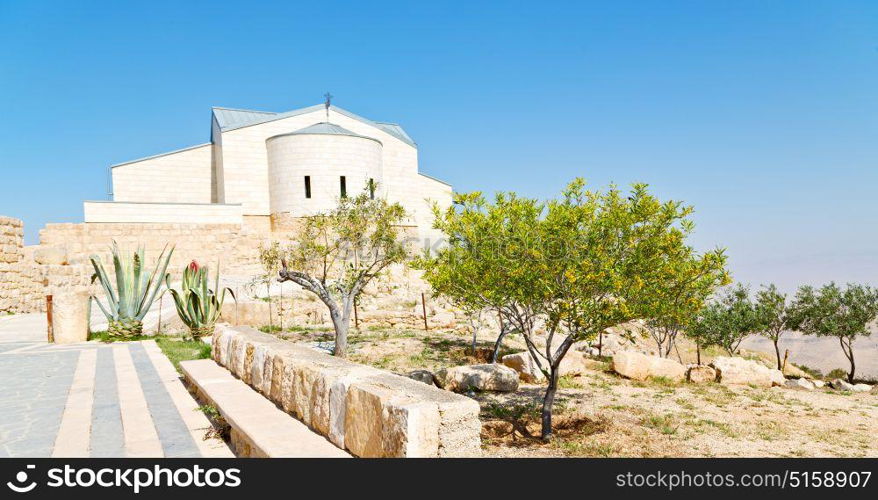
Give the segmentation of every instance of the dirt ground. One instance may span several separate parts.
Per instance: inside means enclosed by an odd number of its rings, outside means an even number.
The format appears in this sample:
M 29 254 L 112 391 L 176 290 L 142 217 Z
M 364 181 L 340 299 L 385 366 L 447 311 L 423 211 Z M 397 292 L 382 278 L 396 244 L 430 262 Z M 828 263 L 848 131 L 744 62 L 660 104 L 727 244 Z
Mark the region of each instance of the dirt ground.
M 878 454 L 878 395 L 867 393 L 841 393 L 828 390 L 800 391 L 784 388 L 727 387 L 717 384 L 695 385 L 656 381 L 638 382 L 624 379 L 611 372 L 607 360 L 595 364 L 596 369 L 578 377 L 563 377 L 555 405 L 554 420 L 555 437 L 548 445 L 539 441 L 539 413 L 544 387 L 523 384 L 516 393 L 468 393 L 481 404 L 483 451 L 489 457 L 874 457 Z M 444 366 L 485 362 L 494 340 L 487 335 L 480 337 L 476 354 L 471 353 L 471 336 L 463 331 L 372 330 L 352 333 L 350 359 L 402 374 L 415 369 L 436 370 Z M 278 334 L 295 342 L 331 341 L 330 331 L 302 329 Z M 521 338 L 508 340 L 502 353 L 523 351 Z

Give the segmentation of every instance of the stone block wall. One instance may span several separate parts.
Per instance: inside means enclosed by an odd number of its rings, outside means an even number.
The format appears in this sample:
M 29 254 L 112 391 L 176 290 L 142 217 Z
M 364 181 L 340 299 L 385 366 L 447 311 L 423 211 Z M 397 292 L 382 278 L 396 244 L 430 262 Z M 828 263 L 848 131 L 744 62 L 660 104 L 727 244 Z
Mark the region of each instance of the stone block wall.
M 231 328 L 220 325 L 213 338 L 213 357 L 216 362 L 269 399 L 338 446 L 360 457 L 458 457 L 479 456 L 481 447 L 480 436 L 479 405 L 475 400 L 375 368 L 350 362 L 244 327 Z
M 44 275 L 39 268 L 28 256 L 23 245 L 23 224 L 21 220 L 13 218 L 0 216 L 0 314 L 22 313 L 40 310 L 45 301 L 44 296 L 45 280 Z
M 231 273 L 254 274 L 259 273 L 258 248 L 265 236 L 237 224 L 129 223 L 91 223 L 85 224 L 65 223 L 61 224 L 48 224 L 40 233 L 41 246 L 63 247 L 71 264 L 89 264 L 89 255 L 98 254 L 103 260 L 106 268 L 111 261 L 111 246 L 114 240 L 124 249 L 134 250 L 139 245 L 145 245 L 147 261 L 152 264 L 166 245 L 175 247 L 169 268 L 173 277 L 178 277 L 183 267 L 194 259 L 215 269 L 218 262 L 222 274 Z

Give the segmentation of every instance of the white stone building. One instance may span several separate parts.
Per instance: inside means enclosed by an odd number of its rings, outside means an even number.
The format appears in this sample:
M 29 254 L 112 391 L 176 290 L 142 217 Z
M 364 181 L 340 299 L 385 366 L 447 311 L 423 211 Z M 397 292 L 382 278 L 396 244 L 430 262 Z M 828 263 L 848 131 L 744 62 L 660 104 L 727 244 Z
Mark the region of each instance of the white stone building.
M 112 201 L 88 201 L 84 203 L 85 223 L 179 223 L 238 224 L 262 231 L 282 230 L 290 220 L 330 209 L 341 196 L 358 193 L 375 183 L 374 195 L 402 204 L 409 216 L 406 225 L 411 227 L 425 244 L 432 245 L 441 238 L 432 227 L 431 203 L 435 201 L 444 207 L 451 204 L 452 189 L 449 184 L 418 172 L 418 146 L 398 124 L 372 121 L 327 103 L 282 113 L 219 108 L 212 108 L 210 142 L 175 151 L 111 166 Z

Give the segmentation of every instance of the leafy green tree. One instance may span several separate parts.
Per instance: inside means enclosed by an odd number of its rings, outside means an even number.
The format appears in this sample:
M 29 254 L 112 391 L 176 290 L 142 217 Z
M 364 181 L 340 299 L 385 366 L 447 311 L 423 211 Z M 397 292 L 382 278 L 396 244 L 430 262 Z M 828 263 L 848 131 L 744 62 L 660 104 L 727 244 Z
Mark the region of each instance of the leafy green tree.
M 656 293 L 646 296 L 651 302 L 644 304 L 647 331 L 657 345 L 659 356 L 668 357 L 675 346 L 678 334 L 692 325 L 699 312 L 718 287 L 726 285 L 730 282 L 730 276 L 725 267 L 726 257 L 722 251 L 711 252 L 700 255 L 696 254 L 691 247 L 682 245 L 677 247 L 675 254 L 669 254 L 657 271 L 664 274 L 664 279 L 659 279 L 656 286 Z
M 627 195 L 613 185 L 605 192 L 585 190 L 583 181 L 578 179 L 569 185 L 559 200 L 549 201 L 541 235 L 547 240 L 561 242 L 564 252 L 535 263 L 538 293 L 547 317 L 548 337 L 545 350 L 540 350 L 526 337 L 529 349 L 549 382 L 544 400 L 542 416 L 542 438 L 551 438 L 551 408 L 557 388 L 560 362 L 574 342 L 592 339 L 606 328 L 637 318 L 647 317 L 667 295 L 669 280 L 681 288 L 679 296 L 687 297 L 696 294 L 687 287 L 701 276 L 710 276 L 722 280 L 725 259 L 723 250 L 715 250 L 699 257 L 685 242 L 695 227 L 690 217 L 694 209 L 677 201 L 662 202 L 650 194 L 645 184 L 635 184 Z M 553 348 L 552 336 L 559 333 L 566 336 L 557 348 Z M 704 265 L 702 272 L 693 272 L 693 261 Z
M 756 304 L 755 304 L 759 333 L 772 341 L 775 350 L 778 370 L 783 369 L 779 346 L 779 340 L 783 333 L 789 329 L 789 307 L 786 294 L 781 294 L 773 283 L 762 288 L 756 295 Z
M 694 227 L 689 217 L 692 209 L 678 202 L 661 202 L 649 193 L 646 185 L 638 184 L 625 194 L 614 186 L 606 191 L 586 191 L 583 180 L 577 179 L 566 188 L 559 199 L 543 203 L 509 194 L 498 194 L 493 205 L 487 204 L 478 192 L 460 199 L 464 207 L 455 210 L 462 218 L 450 217 L 458 225 L 449 233 L 449 245 L 430 260 L 433 270 L 428 266 L 427 277 L 445 293 L 448 289 L 462 297 L 469 295 L 496 308 L 509 326 L 522 333 L 530 355 L 548 381 L 542 408 L 542 438 L 547 441 L 552 435 L 552 409 L 558 386 L 560 364 L 574 342 L 592 339 L 605 329 L 640 317 L 652 311 L 666 286 L 665 280 L 676 275 L 680 257 L 696 255 L 684 242 Z M 474 254 L 486 256 L 478 259 L 465 255 L 474 248 L 473 241 L 484 243 L 495 250 L 476 249 Z M 535 325 L 542 323 L 547 333 L 545 339 L 536 339 Z M 467 267 L 456 268 L 454 257 L 461 254 Z M 713 262 L 725 262 L 718 249 L 709 260 Z
M 697 364 L 702 365 L 701 354 L 702 350 L 713 345 L 719 345 L 714 342 L 721 337 L 720 332 L 724 327 L 723 321 L 724 317 L 722 305 L 714 301 L 706 304 L 686 329 L 683 333 L 696 344 Z
M 400 204 L 372 198 L 367 191 L 354 197 L 341 198 L 337 207 L 329 212 L 303 219 L 301 226 L 295 234 L 293 244 L 286 250 L 279 276 L 279 281 L 293 281 L 314 294 L 328 307 L 335 331 L 335 356 L 347 357 L 348 335 L 353 304 L 365 287 L 392 264 L 403 262 L 409 256 L 399 228 L 406 215 Z
M 847 380 L 853 384 L 856 368 L 853 343 L 858 336 L 871 336 L 870 327 L 878 315 L 878 291 L 864 285 L 848 284 L 843 290 L 833 282 L 818 289 L 810 286 L 803 286 L 797 292 L 791 309 L 789 325 L 793 329 L 811 335 L 837 338 L 844 353 L 850 363 L 850 369 Z
M 689 334 L 701 348 L 711 345 L 721 346 L 730 356 L 737 356 L 741 342 L 749 336 L 758 332 L 760 327 L 755 304 L 751 301 L 749 287 L 739 284 L 723 291 L 718 299 L 704 307 L 691 327 Z
M 452 206 L 443 211 L 434 205 L 434 227 L 443 231 L 449 244 L 437 252 L 416 260 L 413 265 L 425 271 L 424 278 L 430 283 L 434 293 L 445 297 L 469 314 L 495 312 L 499 314 L 502 325 L 492 352 L 492 362 L 496 362 L 503 339 L 519 325 L 531 330 L 536 323 L 538 312 L 521 292 L 522 287 L 530 286 L 525 271 L 519 264 L 516 252 L 534 238 L 534 231 L 544 207 L 538 201 L 506 193 L 497 194 L 493 203 L 488 203 L 480 192 L 456 194 Z

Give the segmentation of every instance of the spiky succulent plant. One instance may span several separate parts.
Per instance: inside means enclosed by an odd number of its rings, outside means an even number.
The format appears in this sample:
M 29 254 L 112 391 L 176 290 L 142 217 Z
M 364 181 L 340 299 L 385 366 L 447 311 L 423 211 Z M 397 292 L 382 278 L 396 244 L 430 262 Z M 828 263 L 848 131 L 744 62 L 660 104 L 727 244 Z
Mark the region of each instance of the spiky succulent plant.
M 95 270 L 91 282 L 99 281 L 103 289 L 106 305 L 95 297 L 95 301 L 109 322 L 108 333 L 112 336 L 130 337 L 142 334 L 142 321 L 158 294 L 165 276 L 168 264 L 174 249 L 165 246 L 158 258 L 152 271 L 145 269 L 145 249 L 140 245 L 134 253 L 122 252 L 114 240 L 111 248 L 115 283 L 110 278 L 105 269 L 99 256 L 93 255 L 89 258 Z
M 209 288 L 209 272 L 207 266 L 201 266 L 194 260 L 184 269 L 180 291 L 171 288 L 169 275 L 165 278 L 168 291 L 173 297 L 178 315 L 184 324 L 188 327 L 193 338 L 212 335 L 216 323 L 220 316 L 226 293 L 229 293 L 235 301 L 234 291 L 227 287 L 220 290 L 219 277 L 219 271 L 216 272 L 214 289 Z

